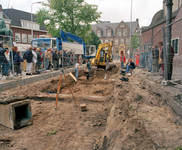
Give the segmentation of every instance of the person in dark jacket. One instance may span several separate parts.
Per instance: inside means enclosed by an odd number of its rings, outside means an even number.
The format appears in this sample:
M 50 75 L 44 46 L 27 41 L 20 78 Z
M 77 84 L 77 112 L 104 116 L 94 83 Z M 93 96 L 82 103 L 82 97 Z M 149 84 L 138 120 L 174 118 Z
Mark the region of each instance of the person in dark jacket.
M 153 64 L 152 62 L 153 68 L 153 73 L 155 73 L 159 71 L 159 62 L 158 64 L 159 58 L 159 51 L 157 47 L 157 45 L 155 45 L 154 47 L 153 45 L 152 54 L 152 58 Z
M 133 63 L 131 57 L 129 60 L 129 63 L 128 63 L 126 72 L 129 72 L 129 68 L 135 69 L 135 64 Z
M 37 48 L 36 55 L 37 53 L 37 58 L 36 69 L 36 73 L 39 74 L 40 74 L 39 68 L 40 69 L 41 69 L 42 61 L 41 54 L 40 56 L 41 49 L 39 48 Z
M 26 73 L 27 71 L 26 75 L 31 75 L 32 65 L 32 57 L 33 59 L 32 49 L 34 48 L 30 47 L 29 50 L 26 51 L 25 54 L 26 52 L 25 56 L 27 64 L 27 66 Z
M 14 59 L 14 63 L 15 71 L 18 76 L 19 72 L 21 74 L 20 66 L 21 62 L 24 62 L 20 55 L 20 52 L 18 51 L 15 56 Z
M 9 64 L 6 58 L 5 53 L 8 49 L 9 48 L 5 48 L 4 50 L 3 45 L 3 43 L 0 43 L 0 65 L 2 66 L 3 74 L 3 75 L 8 76 Z
M 53 54 L 53 59 L 54 69 L 57 70 L 58 70 L 59 59 L 58 50 L 56 49 Z

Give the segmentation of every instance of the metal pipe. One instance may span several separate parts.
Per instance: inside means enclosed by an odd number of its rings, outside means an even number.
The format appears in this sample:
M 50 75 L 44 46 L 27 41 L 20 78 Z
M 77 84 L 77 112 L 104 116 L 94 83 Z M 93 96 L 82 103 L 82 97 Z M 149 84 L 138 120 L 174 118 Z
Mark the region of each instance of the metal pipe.
M 131 10 L 130 23 L 130 44 L 129 57 L 130 59 L 131 53 L 130 55 L 131 51 L 131 32 L 132 28 L 131 30 L 132 26 L 131 28 L 132 18 L 132 0 L 131 1 Z
M 33 40 L 33 19 L 32 8 L 33 4 L 41 4 L 43 2 L 33 2 L 31 5 L 31 35 Z
M 12 70 L 13 76 L 15 76 L 14 73 L 14 61 L 12 47 L 12 37 L 10 35 L 10 39 L 11 51 L 11 58 Z
M 168 74 L 171 69 L 170 67 L 171 67 L 170 63 L 171 63 L 170 59 L 171 47 L 171 26 L 168 26 L 170 24 L 171 24 L 172 20 L 172 4 L 173 6 L 172 0 L 167 0 L 166 3 L 167 9 L 166 24 L 167 25 L 168 27 L 166 29 L 166 50 L 165 48 L 166 52 L 166 62 L 164 62 L 166 66 L 166 69 L 164 70 L 165 74 Z M 166 79 L 169 80 L 169 78 L 167 75 Z

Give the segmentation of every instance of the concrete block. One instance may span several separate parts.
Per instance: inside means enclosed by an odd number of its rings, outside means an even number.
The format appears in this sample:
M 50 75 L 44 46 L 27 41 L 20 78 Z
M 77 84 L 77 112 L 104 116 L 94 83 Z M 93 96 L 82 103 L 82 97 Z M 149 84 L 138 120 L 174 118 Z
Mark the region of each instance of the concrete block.
M 169 82 L 165 80 L 162 80 L 162 85 L 164 86 L 168 86 L 169 84 Z
M 31 125 L 33 122 L 32 114 L 31 109 L 30 100 L 23 100 L 25 101 L 12 102 L 14 103 L 6 104 L 0 104 L 0 124 L 4 125 L 5 126 L 15 130 L 28 125 Z

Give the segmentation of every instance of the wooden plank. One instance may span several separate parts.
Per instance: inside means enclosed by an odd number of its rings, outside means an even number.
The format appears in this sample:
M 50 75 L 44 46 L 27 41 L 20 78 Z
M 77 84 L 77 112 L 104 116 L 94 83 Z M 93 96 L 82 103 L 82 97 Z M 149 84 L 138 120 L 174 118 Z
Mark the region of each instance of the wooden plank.
M 71 73 L 69 73 L 72 78 L 76 81 L 77 81 L 77 80 L 74 75 L 70 72 Z

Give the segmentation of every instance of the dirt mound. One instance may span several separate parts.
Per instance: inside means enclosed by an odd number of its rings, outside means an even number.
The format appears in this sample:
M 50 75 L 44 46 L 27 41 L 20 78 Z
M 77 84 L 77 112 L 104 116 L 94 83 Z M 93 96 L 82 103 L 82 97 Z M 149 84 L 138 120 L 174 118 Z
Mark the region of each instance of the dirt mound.
M 73 100 L 68 99 L 58 101 L 57 109 L 55 112 L 55 102 L 51 101 L 37 101 L 31 100 L 31 104 L 33 117 L 33 125 L 14 131 L 1 125 L 0 126 L 0 149 L 12 150 L 16 149 L 33 150 L 37 149 L 46 150 L 78 150 L 113 150 L 150 149 L 172 150 L 176 147 L 182 145 L 182 125 L 181 118 L 175 114 L 173 110 L 167 105 L 165 103 L 160 94 L 152 92 L 145 82 L 138 80 L 135 75 L 129 76 L 129 82 L 124 82 L 118 79 L 122 77 L 119 73 L 119 68 L 114 68 L 113 72 L 103 70 L 101 71 L 91 72 L 92 76 L 88 82 L 84 77 L 83 79 L 83 71 L 80 71 L 80 79 L 76 83 L 69 75 L 67 78 L 74 94 L 81 95 L 81 103 L 85 103 L 87 107 L 87 111 L 81 112 L 80 107 L 76 106 Z M 48 79 L 48 80 L 35 83 L 28 86 L 25 86 L 21 89 L 17 88 L 9 91 L 9 95 L 17 93 L 16 94 L 22 95 L 23 92 L 28 95 L 42 94 L 42 92 L 52 91 L 56 93 L 59 77 Z M 63 80 L 60 92 L 65 94 L 70 93 L 66 84 L 65 80 Z M 84 99 L 85 96 L 101 97 L 102 101 L 96 99 L 93 101 L 88 98 Z M 3 137 L 8 137 L 11 139 L 2 145 L 1 138 Z M 56 134 L 46 135 L 51 131 L 56 131 Z M 0 96 L 8 96 L 8 93 L 4 93 Z
M 106 131 L 103 137 L 103 141 L 102 145 L 96 144 L 96 147 L 100 149 L 108 150 L 119 149 L 124 149 L 128 150 L 133 149 L 167 149 L 172 150 L 176 147 L 182 145 L 182 141 L 181 137 L 182 133 L 182 122 L 180 117 L 176 115 L 172 109 L 168 106 L 158 93 L 152 93 L 150 88 L 143 82 L 135 79 L 133 75 L 130 79 L 130 83 L 125 83 L 118 80 L 117 83 L 114 94 L 114 103 L 111 109 L 110 115 L 107 120 Z

